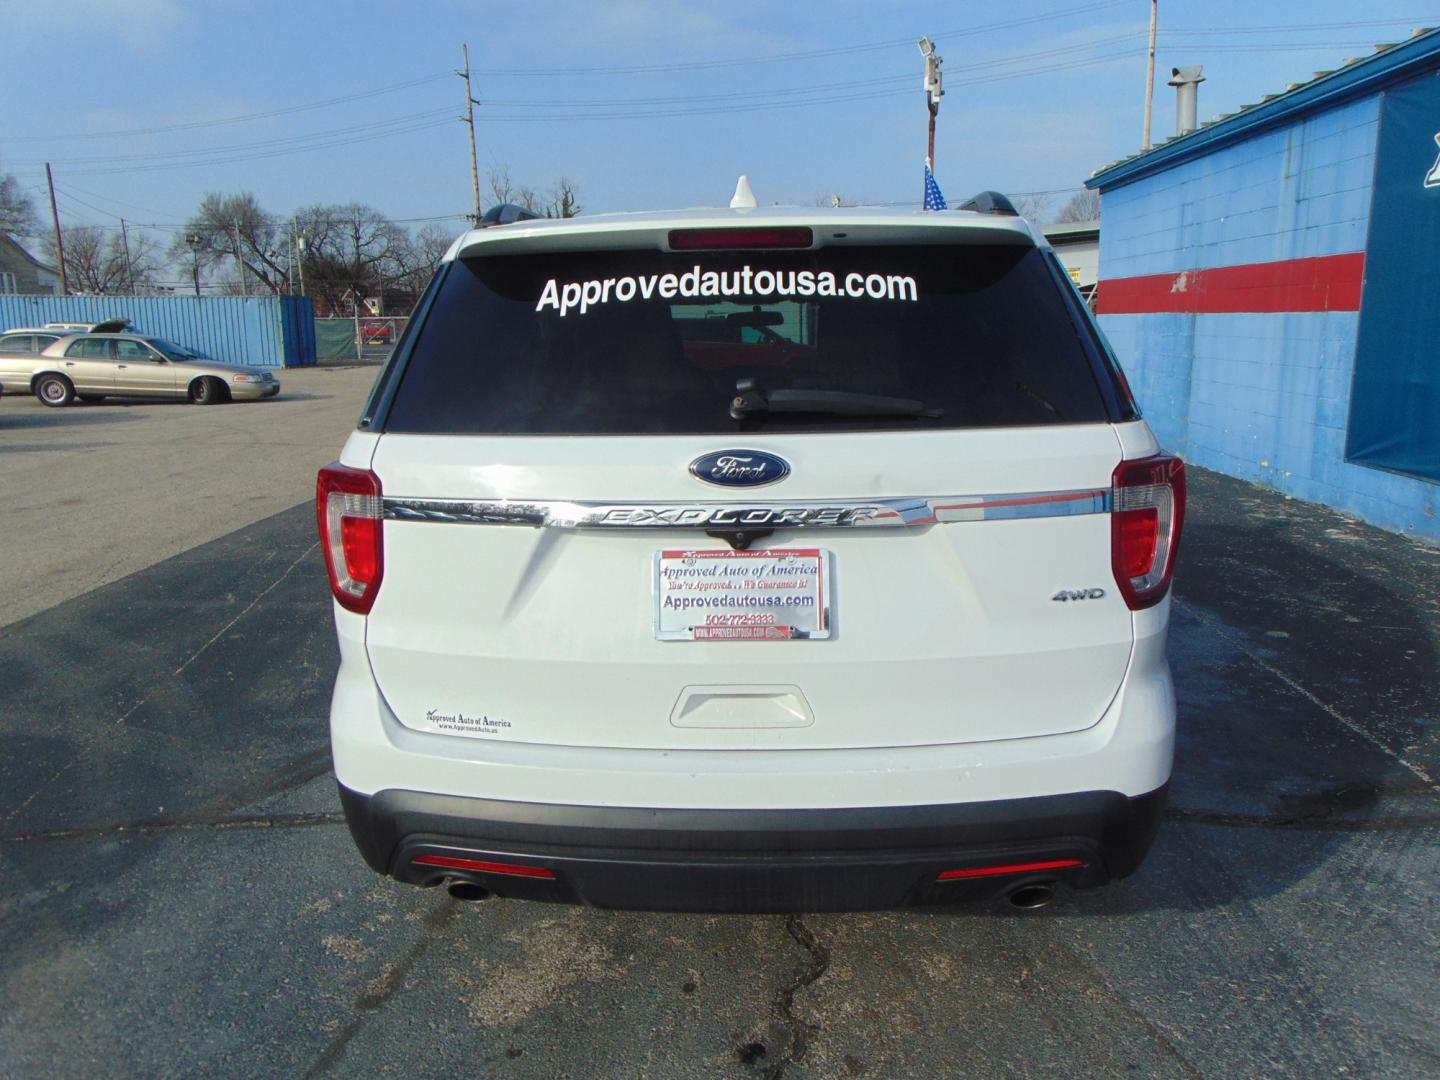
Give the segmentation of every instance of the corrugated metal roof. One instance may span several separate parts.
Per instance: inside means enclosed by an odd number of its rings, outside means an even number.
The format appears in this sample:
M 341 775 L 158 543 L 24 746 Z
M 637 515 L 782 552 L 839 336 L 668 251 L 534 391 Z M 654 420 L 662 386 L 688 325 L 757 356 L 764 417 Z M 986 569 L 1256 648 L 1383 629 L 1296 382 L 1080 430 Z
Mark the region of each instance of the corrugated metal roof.
M 1405 42 L 1377 44 L 1371 56 L 1347 59 L 1339 68 L 1317 72 L 1308 81 L 1290 84 L 1285 90 L 1202 123 L 1196 130 L 1181 136 L 1172 136 L 1147 151 L 1141 151 L 1096 170 L 1085 184 L 1088 189 L 1111 187 L 1169 167 L 1263 128 L 1286 122 L 1299 113 L 1329 107 L 1346 99 L 1376 92 L 1385 85 L 1420 73 L 1428 66 L 1440 67 L 1440 28 L 1420 28 Z

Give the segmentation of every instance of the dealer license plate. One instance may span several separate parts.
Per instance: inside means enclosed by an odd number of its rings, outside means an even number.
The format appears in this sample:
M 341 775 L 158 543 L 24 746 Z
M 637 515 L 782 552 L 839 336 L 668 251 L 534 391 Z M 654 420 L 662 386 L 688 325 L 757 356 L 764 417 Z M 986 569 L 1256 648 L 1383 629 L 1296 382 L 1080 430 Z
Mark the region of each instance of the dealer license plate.
M 831 636 L 829 552 L 813 549 L 711 550 L 660 550 L 655 559 L 655 637 L 661 641 L 775 641 L 825 639 Z

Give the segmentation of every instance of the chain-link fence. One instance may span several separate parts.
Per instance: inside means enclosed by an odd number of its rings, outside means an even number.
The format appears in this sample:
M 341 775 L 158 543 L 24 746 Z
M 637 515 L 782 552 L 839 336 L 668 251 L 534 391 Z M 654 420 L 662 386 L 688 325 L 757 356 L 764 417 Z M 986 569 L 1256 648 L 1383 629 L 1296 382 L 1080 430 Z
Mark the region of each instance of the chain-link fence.
M 381 361 L 388 357 L 408 321 L 406 317 L 367 317 L 358 318 L 316 318 L 315 323 L 317 356 L 322 361 Z

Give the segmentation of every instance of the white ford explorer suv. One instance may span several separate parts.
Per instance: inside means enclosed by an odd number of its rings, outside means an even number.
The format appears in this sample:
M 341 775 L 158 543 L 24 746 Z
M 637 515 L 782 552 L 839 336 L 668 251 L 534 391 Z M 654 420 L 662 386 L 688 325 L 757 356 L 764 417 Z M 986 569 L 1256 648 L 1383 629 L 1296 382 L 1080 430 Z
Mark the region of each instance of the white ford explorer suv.
M 1165 652 L 1170 582 L 1185 508 L 1184 471 L 1141 420 L 1117 365 L 1050 248 L 1002 197 L 986 192 L 957 212 L 737 208 L 509 223 L 461 236 L 428 289 L 338 461 L 318 475 L 317 516 L 332 587 L 341 658 L 330 714 L 335 772 L 353 839 L 375 871 L 473 899 L 493 894 L 621 908 L 705 911 L 861 910 L 1006 897 L 1024 907 L 1045 902 L 1056 882 L 1086 888 L 1132 873 L 1153 841 L 1171 768 L 1175 702 Z

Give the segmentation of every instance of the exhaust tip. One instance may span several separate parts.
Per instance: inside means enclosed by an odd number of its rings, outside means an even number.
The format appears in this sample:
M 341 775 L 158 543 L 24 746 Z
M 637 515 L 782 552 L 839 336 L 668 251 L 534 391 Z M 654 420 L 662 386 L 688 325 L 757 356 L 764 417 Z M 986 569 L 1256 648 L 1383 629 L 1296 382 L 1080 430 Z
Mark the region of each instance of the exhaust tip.
M 1049 904 L 1053 897 L 1053 886 L 1048 883 L 1032 883 L 1017 887 L 1007 894 L 1007 899 L 1013 907 L 1023 910 L 1037 910 Z
M 491 896 L 490 890 L 474 882 L 460 879 L 452 879 L 446 883 L 447 891 L 452 898 L 468 902 L 477 902 L 485 900 Z

